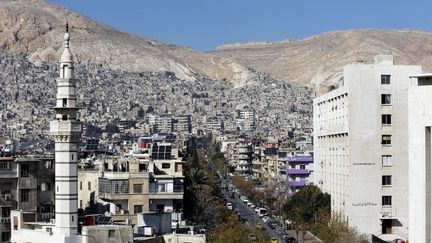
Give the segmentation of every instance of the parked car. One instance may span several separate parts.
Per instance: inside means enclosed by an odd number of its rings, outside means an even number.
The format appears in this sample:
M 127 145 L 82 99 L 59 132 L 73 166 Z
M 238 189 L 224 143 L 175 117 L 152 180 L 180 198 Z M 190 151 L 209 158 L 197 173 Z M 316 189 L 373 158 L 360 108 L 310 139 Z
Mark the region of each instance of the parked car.
M 231 202 L 228 202 L 226 205 L 229 210 L 232 210 L 233 208 L 233 206 Z
M 256 229 L 261 230 L 265 229 L 262 223 L 257 223 L 256 225 Z
M 247 203 L 249 202 L 248 198 L 245 196 L 241 196 L 240 198 L 242 202 Z
M 264 223 L 268 223 L 268 224 L 272 222 L 273 221 L 271 217 L 267 216 L 263 216 L 262 219 Z
M 252 203 L 249 207 L 252 209 L 254 209 L 256 206 L 253 204 Z
M 258 242 L 258 237 L 257 239 L 256 235 L 251 234 L 249 235 L 248 236 L 248 242 Z

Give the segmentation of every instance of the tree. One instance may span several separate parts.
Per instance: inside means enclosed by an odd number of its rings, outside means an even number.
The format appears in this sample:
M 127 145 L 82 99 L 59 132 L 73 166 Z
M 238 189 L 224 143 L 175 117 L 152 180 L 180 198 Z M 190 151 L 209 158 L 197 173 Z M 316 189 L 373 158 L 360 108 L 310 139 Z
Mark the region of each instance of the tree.
M 192 155 L 192 168 L 199 168 L 199 164 L 198 153 L 196 149 L 197 148 L 193 148 Z
M 346 223 L 341 221 L 341 220 L 334 216 L 331 216 L 329 212 L 320 211 L 318 214 L 317 219 L 315 223 L 311 229 L 314 235 L 318 237 L 325 242 L 338 243 L 352 242 L 355 243 L 364 243 L 368 242 L 367 236 L 361 234 L 354 228 L 348 227 Z
M 313 185 L 308 185 L 303 188 L 292 196 L 290 200 L 284 205 L 284 210 L 289 219 L 295 224 L 301 225 L 302 224 L 311 224 L 315 222 L 317 214 L 320 210 L 324 210 L 326 212 L 330 212 L 330 195 L 326 193 L 322 193 L 318 187 Z
M 306 229 L 309 230 L 316 220 L 319 212 L 324 213 L 330 213 L 330 195 L 326 193 L 322 193 L 318 187 L 313 185 L 308 185 L 303 188 L 292 196 L 284 206 L 284 212 L 285 214 L 291 222 L 297 233 L 297 237 L 304 239 Z M 298 232 L 302 232 L 303 235 L 300 237 Z

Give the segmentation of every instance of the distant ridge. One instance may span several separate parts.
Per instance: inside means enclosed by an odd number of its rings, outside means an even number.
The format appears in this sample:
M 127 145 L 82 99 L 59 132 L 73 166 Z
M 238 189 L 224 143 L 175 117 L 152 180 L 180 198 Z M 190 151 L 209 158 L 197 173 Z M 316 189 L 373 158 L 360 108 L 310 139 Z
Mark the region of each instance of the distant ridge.
M 204 53 L 149 38 L 126 33 L 84 17 L 63 7 L 40 0 L 22 0 L 14 1 L 0 0 L 0 50 L 12 53 L 23 53 L 33 62 L 37 64 L 41 61 L 57 61 L 62 44 L 61 37 L 65 20 L 71 24 L 72 46 L 77 61 L 101 63 L 115 69 L 130 71 L 172 71 L 181 79 L 193 80 L 201 76 L 207 76 L 216 80 L 234 83 L 234 87 L 252 82 L 258 73 L 264 73 L 282 81 L 293 82 L 322 89 L 337 82 L 340 78 L 343 65 L 362 60 L 366 63 L 370 63 L 374 55 L 392 53 L 397 64 L 421 64 L 426 71 L 432 71 L 432 33 L 406 29 L 398 30 L 358 29 L 328 32 L 298 40 L 266 41 L 229 44 L 219 46 L 215 50 Z

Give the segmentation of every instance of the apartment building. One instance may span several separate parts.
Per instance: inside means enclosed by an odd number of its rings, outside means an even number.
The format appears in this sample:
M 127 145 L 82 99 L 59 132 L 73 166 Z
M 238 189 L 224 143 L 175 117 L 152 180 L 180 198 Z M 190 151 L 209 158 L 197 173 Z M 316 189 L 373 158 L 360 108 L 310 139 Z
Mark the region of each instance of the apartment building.
M 280 159 L 286 161 L 286 179 L 288 187 L 289 187 L 288 194 L 292 195 L 303 187 L 312 183 L 313 183 L 313 174 L 314 170 L 313 157 L 310 153 L 301 151 L 291 152 L 286 158 L 282 158 Z
M 373 64 L 352 64 L 344 66 L 340 87 L 314 99 L 314 134 L 315 184 L 331 195 L 331 205 L 333 213 L 361 232 L 382 239 L 391 236 L 408 239 L 408 145 L 408 89 L 410 85 L 409 75 L 421 72 L 421 67 L 416 65 L 394 65 L 393 59 L 391 55 L 376 56 Z
M 20 158 L 6 157 L 0 157 L 0 191 L 1 195 L 0 200 L 0 242 L 9 242 L 11 235 L 11 222 L 10 220 L 11 210 L 20 209 L 26 212 L 33 212 L 36 220 L 43 221 L 49 221 L 54 215 L 54 170 L 53 172 L 54 161 L 54 157 L 34 156 L 29 156 Z
M 152 137 L 141 137 L 136 144 L 132 154 L 126 155 L 118 155 L 112 156 L 105 161 L 104 170 L 98 180 L 98 195 L 101 200 L 101 204 L 108 205 L 108 209 L 113 215 L 113 220 L 125 222 L 130 220 L 134 225 L 137 221 L 136 215 L 145 212 L 171 212 L 173 215 L 173 220 L 183 221 L 182 209 L 183 207 L 183 180 L 184 182 L 183 169 L 184 162 L 179 155 L 179 150 L 173 143 L 165 142 L 170 136 L 154 136 Z

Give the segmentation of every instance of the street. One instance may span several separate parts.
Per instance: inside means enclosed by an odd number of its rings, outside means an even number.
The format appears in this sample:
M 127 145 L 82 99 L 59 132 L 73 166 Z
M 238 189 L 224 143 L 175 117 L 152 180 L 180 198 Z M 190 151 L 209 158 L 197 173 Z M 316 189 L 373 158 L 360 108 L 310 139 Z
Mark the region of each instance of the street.
M 246 220 L 246 224 L 251 225 L 249 226 L 255 228 L 257 223 L 261 223 L 263 226 L 263 233 L 265 237 L 278 239 L 279 242 L 286 242 L 280 238 L 276 233 L 275 231 L 270 228 L 267 224 L 263 222 L 261 218 L 250 208 L 243 202 L 240 199 L 234 192 L 234 195 L 232 199 L 230 196 L 232 192 L 226 189 L 222 189 L 222 191 L 227 201 L 232 203 L 238 211 L 241 218 Z M 224 179 L 223 178 L 223 183 L 229 184 L 227 183 L 229 182 Z

